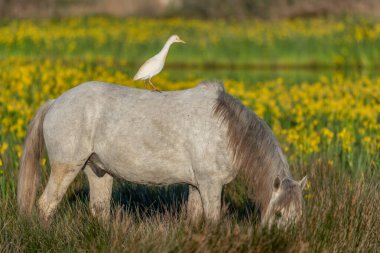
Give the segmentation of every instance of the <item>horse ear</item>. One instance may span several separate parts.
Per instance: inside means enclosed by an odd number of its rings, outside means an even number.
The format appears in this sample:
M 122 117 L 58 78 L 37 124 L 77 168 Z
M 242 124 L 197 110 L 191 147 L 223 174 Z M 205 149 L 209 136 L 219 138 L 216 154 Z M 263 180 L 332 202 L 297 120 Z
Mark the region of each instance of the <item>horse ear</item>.
M 306 175 L 303 179 L 298 182 L 301 189 L 302 190 L 304 190 L 307 182 L 307 177 Z
M 281 181 L 279 177 L 277 175 L 273 183 L 273 187 L 274 191 L 278 191 L 280 187 Z

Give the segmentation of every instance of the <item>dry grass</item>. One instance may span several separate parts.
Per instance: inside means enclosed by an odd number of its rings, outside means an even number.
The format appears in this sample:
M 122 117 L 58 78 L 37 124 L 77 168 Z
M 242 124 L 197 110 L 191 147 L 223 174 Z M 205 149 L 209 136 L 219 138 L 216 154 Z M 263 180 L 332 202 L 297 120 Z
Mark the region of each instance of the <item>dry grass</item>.
M 0 251 L 25 251 L 110 252 L 258 252 L 374 252 L 379 249 L 380 224 L 379 223 L 380 183 L 378 174 L 367 175 L 360 179 L 353 179 L 344 172 L 338 171 L 324 163 L 316 163 L 308 169 L 302 167 L 292 169 L 300 175 L 304 174 L 307 169 L 311 184 L 305 193 L 306 214 L 302 221 L 286 231 L 282 230 L 261 228 L 256 225 L 253 213 L 246 213 L 248 204 L 237 181 L 225 189 L 225 215 L 219 226 L 213 227 L 203 224 L 199 226 L 192 226 L 188 221 L 183 207 L 186 196 L 186 187 L 180 186 L 165 188 L 150 188 L 129 184 L 119 184 L 114 193 L 113 217 L 109 225 L 103 225 L 90 215 L 88 210 L 87 191 L 82 189 L 83 177 L 74 183 L 50 225 L 44 225 L 36 216 L 31 220 L 20 219 L 16 211 L 15 200 L 0 200 L 2 209 L 0 213 Z M 236 204 L 243 199 L 243 205 Z

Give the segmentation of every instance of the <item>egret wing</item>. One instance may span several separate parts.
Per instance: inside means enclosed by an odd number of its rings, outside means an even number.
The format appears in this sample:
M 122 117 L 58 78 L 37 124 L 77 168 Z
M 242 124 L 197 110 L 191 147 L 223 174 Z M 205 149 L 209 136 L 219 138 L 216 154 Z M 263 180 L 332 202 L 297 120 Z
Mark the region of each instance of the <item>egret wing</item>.
M 139 69 L 135 76 L 134 75 L 134 80 L 146 79 L 153 76 L 155 73 L 158 67 L 159 63 L 157 58 L 155 57 L 151 57 L 153 58 L 148 59 Z

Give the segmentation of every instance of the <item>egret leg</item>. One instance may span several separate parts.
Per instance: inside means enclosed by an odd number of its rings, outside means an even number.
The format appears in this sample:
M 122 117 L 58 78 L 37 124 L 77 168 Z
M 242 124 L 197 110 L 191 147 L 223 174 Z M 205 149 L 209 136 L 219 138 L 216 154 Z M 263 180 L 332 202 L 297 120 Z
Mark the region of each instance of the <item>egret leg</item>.
M 147 83 L 147 82 L 146 78 L 144 81 L 144 85 L 146 89 L 150 90 L 150 89 Z
M 154 83 L 152 83 L 150 78 L 148 79 L 149 81 L 149 83 L 152 87 L 154 91 L 161 92 L 157 87 L 152 84 Z

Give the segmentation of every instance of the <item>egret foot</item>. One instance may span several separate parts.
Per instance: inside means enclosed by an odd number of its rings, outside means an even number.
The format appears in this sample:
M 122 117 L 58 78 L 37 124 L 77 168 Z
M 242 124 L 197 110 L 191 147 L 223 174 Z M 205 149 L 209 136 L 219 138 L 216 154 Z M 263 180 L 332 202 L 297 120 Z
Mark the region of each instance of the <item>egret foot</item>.
M 155 87 L 153 87 L 153 91 L 156 92 L 162 93 L 163 92 L 159 89 Z
M 153 89 L 154 91 L 162 93 L 160 92 L 162 91 L 155 86 L 153 84 L 149 78 L 149 83 Z

